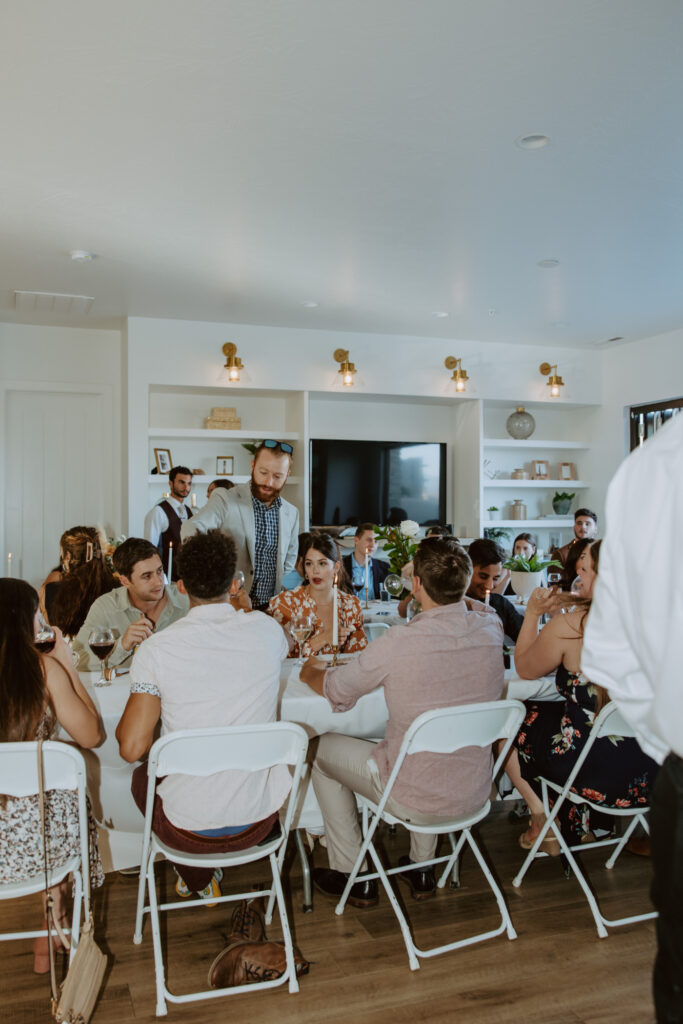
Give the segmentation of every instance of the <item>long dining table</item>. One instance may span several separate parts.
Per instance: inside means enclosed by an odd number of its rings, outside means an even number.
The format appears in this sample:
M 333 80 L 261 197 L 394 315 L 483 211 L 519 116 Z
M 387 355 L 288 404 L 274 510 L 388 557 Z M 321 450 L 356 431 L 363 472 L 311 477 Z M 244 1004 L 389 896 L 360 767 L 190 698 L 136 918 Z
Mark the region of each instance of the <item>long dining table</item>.
M 100 673 L 81 673 L 81 679 L 95 702 L 103 721 L 105 738 L 98 748 L 83 752 L 87 763 L 89 796 L 99 828 L 100 847 L 105 871 L 135 866 L 140 862 L 143 819 L 130 791 L 132 772 L 135 766 L 120 758 L 115 732 L 129 694 L 130 675 L 117 676 L 108 686 L 95 687 L 94 683 Z M 325 698 L 315 693 L 299 679 L 299 667 L 295 659 L 287 659 L 281 665 L 278 716 L 280 720 L 295 722 L 305 728 L 311 739 L 328 731 L 367 739 L 383 737 L 388 715 L 383 686 L 361 697 L 353 708 L 343 713 L 335 713 Z M 558 699 L 554 683 L 546 678 L 530 682 L 519 679 L 513 670 L 507 670 L 504 695 L 521 699 Z M 321 819 L 312 789 L 307 780 L 300 802 L 298 818 L 302 828 Z

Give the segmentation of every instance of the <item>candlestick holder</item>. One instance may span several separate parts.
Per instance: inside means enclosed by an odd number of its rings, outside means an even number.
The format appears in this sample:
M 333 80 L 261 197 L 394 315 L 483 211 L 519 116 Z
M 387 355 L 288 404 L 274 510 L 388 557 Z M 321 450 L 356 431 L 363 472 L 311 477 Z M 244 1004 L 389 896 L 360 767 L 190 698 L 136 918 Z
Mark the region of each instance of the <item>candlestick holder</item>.
M 333 667 L 337 665 L 338 661 L 339 645 L 332 645 L 333 656 L 332 665 Z
M 365 609 L 369 609 L 369 591 L 367 587 L 365 589 L 365 603 L 364 607 Z

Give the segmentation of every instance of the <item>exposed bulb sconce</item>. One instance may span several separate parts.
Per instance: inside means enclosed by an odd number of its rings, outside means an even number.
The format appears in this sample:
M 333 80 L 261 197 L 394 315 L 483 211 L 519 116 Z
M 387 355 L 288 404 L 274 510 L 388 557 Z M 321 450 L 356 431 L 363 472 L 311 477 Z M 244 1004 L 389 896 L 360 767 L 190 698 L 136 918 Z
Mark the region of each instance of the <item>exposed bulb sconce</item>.
M 564 382 L 561 376 L 557 375 L 557 364 L 552 365 L 546 362 L 540 365 L 539 370 L 542 376 L 548 376 L 547 384 L 550 388 L 550 397 L 559 397 L 561 393 L 560 389 L 564 386 Z
M 451 380 L 455 382 L 455 391 L 463 394 L 466 390 L 466 383 L 469 378 L 467 373 L 461 366 L 462 359 L 450 356 L 445 359 L 444 364 L 448 370 L 453 370 Z
M 232 384 L 240 381 L 240 371 L 244 368 L 241 359 L 236 355 L 237 349 L 236 344 L 228 342 L 224 344 L 222 349 L 223 353 L 226 357 L 225 367 L 228 372 L 228 381 Z
M 354 385 L 354 374 L 357 372 L 354 364 L 349 361 L 349 351 L 339 348 L 333 352 L 333 357 L 340 365 L 338 372 L 342 375 L 342 384 L 349 387 Z

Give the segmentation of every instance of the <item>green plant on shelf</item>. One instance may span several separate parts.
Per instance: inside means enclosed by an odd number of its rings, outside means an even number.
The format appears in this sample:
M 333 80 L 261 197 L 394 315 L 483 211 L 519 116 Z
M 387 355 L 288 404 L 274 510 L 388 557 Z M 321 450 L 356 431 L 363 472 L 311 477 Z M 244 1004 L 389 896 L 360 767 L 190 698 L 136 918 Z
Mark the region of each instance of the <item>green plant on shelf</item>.
M 576 494 L 575 493 L 562 492 L 556 491 L 552 499 L 553 503 L 558 502 L 571 502 L 575 498 Z
M 515 556 L 503 562 L 504 568 L 514 572 L 524 572 L 528 573 L 535 572 L 539 572 L 551 566 L 562 568 L 562 563 L 553 559 L 544 559 L 540 558 L 534 553 L 529 560 L 521 555 Z

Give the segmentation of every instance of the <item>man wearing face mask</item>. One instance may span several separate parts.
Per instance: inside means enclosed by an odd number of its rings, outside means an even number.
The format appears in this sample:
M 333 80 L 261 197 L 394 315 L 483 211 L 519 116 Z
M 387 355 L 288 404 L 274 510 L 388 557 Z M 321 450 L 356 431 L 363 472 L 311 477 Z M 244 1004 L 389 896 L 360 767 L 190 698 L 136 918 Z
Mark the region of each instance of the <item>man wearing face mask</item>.
M 291 444 L 266 438 L 258 447 L 251 462 L 251 481 L 229 489 L 215 488 L 206 505 L 181 529 L 182 542 L 196 533 L 218 528 L 232 536 L 237 546 L 237 570 L 244 573 L 246 590 L 255 609 L 260 610 L 266 608 L 271 597 L 282 589 L 282 576 L 294 568 L 297 558 L 299 523 L 299 511 L 280 495 L 290 473 L 293 451 Z

